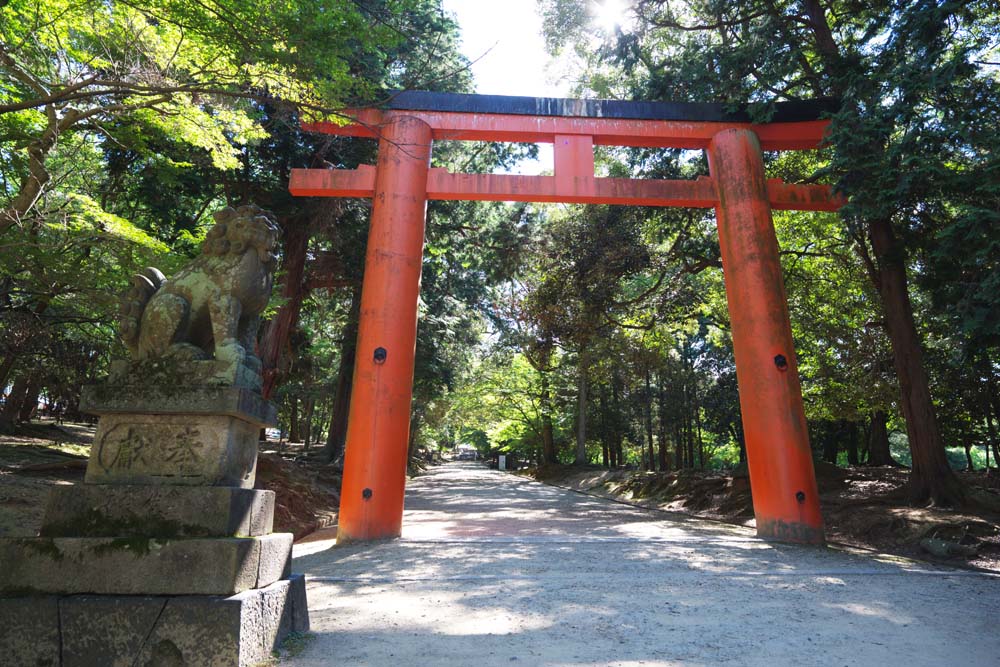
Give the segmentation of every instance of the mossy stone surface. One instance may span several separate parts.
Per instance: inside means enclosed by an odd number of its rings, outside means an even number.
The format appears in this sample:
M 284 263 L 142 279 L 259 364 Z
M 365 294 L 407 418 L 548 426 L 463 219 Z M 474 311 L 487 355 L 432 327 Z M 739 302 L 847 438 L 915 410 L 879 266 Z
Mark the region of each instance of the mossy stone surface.
M 145 537 L 167 539 L 207 537 L 245 537 L 266 535 L 273 529 L 274 493 L 270 491 L 227 487 L 196 487 L 132 485 L 128 486 L 83 484 L 53 488 L 50 494 L 40 534 L 46 537 Z

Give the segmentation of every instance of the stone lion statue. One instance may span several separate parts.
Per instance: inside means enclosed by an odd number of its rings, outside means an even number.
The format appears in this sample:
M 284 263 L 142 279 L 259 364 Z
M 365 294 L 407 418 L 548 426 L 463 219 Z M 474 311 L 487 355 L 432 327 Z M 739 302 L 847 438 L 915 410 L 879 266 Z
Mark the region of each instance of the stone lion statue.
M 275 250 L 280 232 L 273 214 L 252 204 L 236 208 L 228 207 L 213 214 L 216 224 L 209 232 L 202 246 L 202 254 L 168 280 L 159 270 L 150 267 L 133 277 L 131 287 L 121 299 L 121 335 L 134 360 L 169 357 L 181 360 L 198 360 L 211 359 L 249 364 L 259 370 L 260 363 L 252 353 L 260 315 L 270 299 L 276 262 Z

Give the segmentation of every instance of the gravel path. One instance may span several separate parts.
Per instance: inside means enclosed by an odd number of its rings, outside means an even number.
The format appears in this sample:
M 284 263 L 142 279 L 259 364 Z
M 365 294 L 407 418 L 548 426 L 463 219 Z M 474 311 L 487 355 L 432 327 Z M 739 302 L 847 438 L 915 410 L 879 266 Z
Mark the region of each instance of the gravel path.
M 470 463 L 450 463 L 410 482 L 402 540 L 332 549 L 329 540 L 297 545 L 293 570 L 306 573 L 314 639 L 284 665 L 442 666 L 551 665 L 564 667 L 710 665 L 906 665 L 1000 665 L 1000 578 L 869 554 L 771 544 L 757 540 L 748 529 L 632 507 L 540 484 Z

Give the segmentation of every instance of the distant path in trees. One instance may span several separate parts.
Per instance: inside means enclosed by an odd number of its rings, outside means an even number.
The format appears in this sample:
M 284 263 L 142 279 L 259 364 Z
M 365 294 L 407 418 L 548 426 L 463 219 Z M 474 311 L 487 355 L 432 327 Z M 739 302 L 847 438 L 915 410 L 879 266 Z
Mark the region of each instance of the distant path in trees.
M 471 463 L 455 462 L 435 468 L 408 485 L 403 540 L 330 549 L 322 541 L 298 545 L 293 570 L 306 573 L 314 638 L 299 655 L 281 663 L 303 667 L 334 664 L 397 667 L 404 665 L 453 666 L 534 665 L 584 666 L 771 665 L 995 665 L 1000 653 L 1000 635 L 994 630 L 1000 605 L 1000 577 L 872 555 L 765 543 L 743 528 L 635 508 L 530 481 Z

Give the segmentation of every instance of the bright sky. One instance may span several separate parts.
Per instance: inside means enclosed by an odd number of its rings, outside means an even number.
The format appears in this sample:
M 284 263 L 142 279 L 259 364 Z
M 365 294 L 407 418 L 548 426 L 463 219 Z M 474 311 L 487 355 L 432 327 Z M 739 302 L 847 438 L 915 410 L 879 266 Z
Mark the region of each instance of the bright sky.
M 443 0 L 442 5 L 445 11 L 454 14 L 461 29 L 463 53 L 471 62 L 477 92 L 481 94 L 511 95 L 545 97 L 567 97 L 567 85 L 550 83 L 545 70 L 550 59 L 544 48 L 541 19 L 536 9 L 536 0 Z M 551 144 L 539 144 L 539 160 L 522 162 L 514 171 L 525 174 L 536 174 L 544 170 L 551 170 L 553 161 Z
M 540 17 L 536 9 L 536 0 L 443 0 L 442 5 L 446 12 L 454 14 L 461 28 L 463 52 L 473 63 L 472 68 L 478 93 L 487 94 L 545 97 L 567 97 L 567 85 L 549 82 L 544 69 L 550 58 L 545 51 Z

